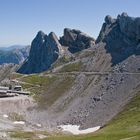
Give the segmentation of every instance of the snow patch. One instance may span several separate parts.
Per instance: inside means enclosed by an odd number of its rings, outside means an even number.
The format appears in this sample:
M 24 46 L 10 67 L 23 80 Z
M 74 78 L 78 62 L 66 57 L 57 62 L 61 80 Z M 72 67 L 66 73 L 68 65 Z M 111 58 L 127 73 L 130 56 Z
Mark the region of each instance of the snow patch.
M 6 114 L 3 115 L 4 118 L 8 118 L 8 115 Z
M 37 135 L 39 139 L 44 139 L 48 137 L 45 135 L 39 134 Z
M 37 127 L 41 127 L 43 125 L 39 124 L 36 124 Z
M 15 124 L 19 124 L 24 125 L 26 123 L 23 121 L 17 121 L 13 122 Z
M 72 133 L 73 135 L 86 134 L 94 132 L 100 129 L 100 126 L 95 127 L 86 129 L 84 130 L 79 130 L 80 126 L 76 125 L 61 125 L 58 127 L 62 129 L 62 131 L 66 131 Z

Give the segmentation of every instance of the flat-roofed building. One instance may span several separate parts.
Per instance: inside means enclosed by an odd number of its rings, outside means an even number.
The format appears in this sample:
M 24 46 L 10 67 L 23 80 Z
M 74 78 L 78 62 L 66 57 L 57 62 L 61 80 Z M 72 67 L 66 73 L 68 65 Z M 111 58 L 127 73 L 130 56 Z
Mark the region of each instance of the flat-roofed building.
M 0 86 L 0 90 L 9 90 L 9 87 Z
M 14 88 L 15 91 L 22 91 L 22 86 L 18 85 L 17 84 Z

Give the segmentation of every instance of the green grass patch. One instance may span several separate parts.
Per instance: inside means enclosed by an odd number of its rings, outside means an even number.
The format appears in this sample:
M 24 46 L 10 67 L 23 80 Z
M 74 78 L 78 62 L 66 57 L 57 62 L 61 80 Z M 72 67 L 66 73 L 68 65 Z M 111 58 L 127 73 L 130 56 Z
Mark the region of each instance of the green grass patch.
M 58 136 L 58 135 L 61 136 L 62 134 L 58 131 L 54 132 L 42 131 L 28 131 L 18 130 L 14 130 L 16 131 L 11 131 L 10 134 L 11 139 L 12 138 L 16 138 L 13 140 L 17 139 L 20 140 L 18 139 L 22 140 L 26 140 L 24 139 L 29 140 L 43 140 L 47 138 L 49 137 Z M 43 135 L 43 137 L 47 137 L 43 139 L 44 138 L 39 138 L 40 135 Z
M 22 83 L 23 89 L 29 90 L 31 93 L 31 94 L 37 103 L 38 103 L 39 107 L 44 108 L 51 106 L 55 101 L 65 93 L 71 88 L 73 83 L 74 83 L 74 77 L 70 76 L 60 76 L 62 77 L 56 76 L 41 76 L 36 74 L 34 75 L 30 75 L 22 78 L 21 81 L 25 82 L 26 83 Z
M 49 107 L 50 106 L 59 98 L 69 90 L 72 86 L 74 82 L 74 78 L 72 77 L 61 77 L 61 79 L 58 78 L 55 82 L 56 83 L 53 83 L 47 87 L 48 86 L 44 86 L 40 88 L 38 92 L 40 93 L 38 94 L 39 93 L 35 94 L 34 99 L 38 102 L 39 106 L 43 107 L 45 106 Z
M 61 70 L 58 72 L 67 72 L 80 71 L 82 70 L 83 63 L 81 62 L 77 62 L 75 63 L 68 64 L 64 66 L 63 66 Z
M 52 69 L 61 65 L 65 64 L 74 60 L 74 58 L 69 56 L 68 56 L 64 55 L 66 56 L 61 57 L 53 64 Z
M 24 90 L 29 90 L 27 89 L 33 88 L 36 86 L 31 84 L 25 83 L 20 83 L 20 84 Z
M 13 73 L 10 75 L 10 79 L 15 79 L 20 78 L 25 75 L 18 73 L 13 72 L 15 73 Z
M 91 51 L 87 50 L 83 51 L 85 52 L 78 52 L 74 54 L 75 56 L 76 57 L 82 59 L 82 58 L 91 57 L 95 56 L 95 51 L 91 50 L 93 51 L 89 50 Z
M 29 132 L 19 131 L 15 131 L 17 132 L 12 132 L 10 135 L 11 138 L 22 139 L 28 139 L 32 140 L 36 138 L 36 136 L 35 132 Z
M 45 87 L 49 87 L 49 85 L 50 85 L 58 78 L 55 76 L 50 76 L 52 77 L 46 76 L 42 76 L 35 74 L 36 75 L 31 75 L 21 78 L 21 81 L 25 83 L 21 83 L 21 84 L 24 90 L 25 89 L 30 89 L 31 87 L 31 93 L 33 90 L 33 93 L 35 88 L 35 91 L 37 87 L 38 90 L 37 91 L 41 89 L 41 88 L 47 86 Z
M 45 77 L 47 76 L 41 76 L 37 74 L 33 74 L 35 75 L 30 75 L 22 78 L 21 81 L 34 85 L 40 85 L 41 86 L 45 84 L 45 85 L 55 80 L 55 76 L 49 77 L 50 76 Z

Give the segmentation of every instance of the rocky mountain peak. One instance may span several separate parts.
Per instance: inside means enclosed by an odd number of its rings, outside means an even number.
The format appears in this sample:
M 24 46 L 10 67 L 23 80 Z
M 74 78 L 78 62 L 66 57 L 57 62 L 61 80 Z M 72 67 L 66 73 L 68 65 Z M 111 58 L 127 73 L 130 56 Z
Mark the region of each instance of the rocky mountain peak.
M 55 44 L 59 47 L 60 45 L 61 47 L 61 45 L 58 38 L 54 32 L 51 32 L 49 35 L 50 38 L 53 42 Z
M 60 44 L 56 35 L 52 32 L 48 35 L 47 35 L 41 31 L 39 31 L 34 39 L 31 44 L 31 48 L 30 53 L 28 58 L 20 68 L 18 71 L 20 73 L 28 73 L 26 74 L 34 73 L 38 73 L 48 69 L 54 61 L 58 58 L 59 54 L 59 50 Z
M 135 18 L 133 17 L 128 16 L 128 14 L 124 12 L 120 15 L 118 15 L 116 19 L 114 19 L 110 16 L 109 15 L 105 17 L 105 22 L 102 27 L 101 31 L 96 41 L 96 43 L 101 41 L 106 38 L 109 33 L 113 33 L 109 31 L 113 30 L 111 29 L 118 28 L 118 33 L 119 31 L 121 35 L 122 34 L 132 40 L 139 41 L 140 37 L 140 18 L 138 17 Z
M 95 44 L 95 39 L 82 32 L 79 30 L 78 30 L 66 28 L 64 30 L 64 36 L 60 38 L 60 41 L 54 32 L 50 32 L 47 36 L 44 32 L 40 31 L 38 32 L 36 36 L 33 40 L 31 44 L 31 48 L 30 53 L 28 58 L 21 67 L 18 71 L 20 73 L 38 73 L 47 70 L 51 67 L 51 64 L 55 62 L 59 56 L 63 56 L 67 50 L 62 46 L 68 46 L 68 50 L 73 53 L 91 47 Z
M 125 12 L 124 11 L 121 15 L 121 17 L 128 17 L 128 14 Z
M 41 31 L 38 31 L 37 35 L 38 37 L 42 37 L 46 35 L 45 34 L 44 32 L 40 30 Z
M 35 39 L 35 40 L 42 41 L 43 41 L 46 35 L 45 34 L 43 31 L 39 31 L 36 36 Z
M 105 18 L 105 23 L 108 24 L 113 24 L 115 22 L 115 18 L 114 20 L 110 15 L 107 15 Z
M 120 27 L 121 32 L 127 36 L 128 38 L 133 39 L 137 41 L 139 41 L 140 39 L 140 18 L 138 17 L 135 18 L 133 17 L 128 16 L 127 13 L 122 13 L 120 17 L 119 15 L 117 19 L 118 21 L 118 23 Z
M 60 42 L 63 46 L 67 46 L 68 47 L 70 52 L 73 53 L 80 51 L 84 49 L 86 49 L 93 46 L 95 42 L 95 39 L 82 32 L 79 30 L 72 29 L 66 28 L 64 30 L 64 35 L 60 38 Z
M 122 61 L 130 56 L 134 54 L 140 54 L 140 49 L 137 49 L 140 43 L 140 18 L 136 18 L 128 16 L 127 13 L 122 13 L 121 15 L 117 15 L 119 16 L 115 19 L 109 16 L 106 16 L 105 21 L 103 24 L 102 28 L 98 37 L 96 41 L 96 45 L 97 44 L 101 42 L 105 43 L 105 47 L 108 53 L 110 53 L 112 57 L 112 61 L 113 65 L 118 63 Z

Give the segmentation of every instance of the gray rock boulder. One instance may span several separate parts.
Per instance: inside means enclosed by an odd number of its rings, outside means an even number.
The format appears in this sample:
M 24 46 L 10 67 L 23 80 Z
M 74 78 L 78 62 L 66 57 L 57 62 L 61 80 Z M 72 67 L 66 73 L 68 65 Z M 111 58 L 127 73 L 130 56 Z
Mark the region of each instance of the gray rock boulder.
M 64 29 L 64 33 L 63 37 L 60 38 L 60 43 L 64 46 L 65 46 L 69 47 L 69 51 L 72 53 L 74 53 L 80 51 L 84 49 L 86 49 L 93 46 L 95 43 L 95 39 L 82 32 L 79 30 L 72 29 L 66 28 Z
M 48 35 L 45 34 L 41 31 L 39 31 L 37 35 L 33 41 L 32 41 L 30 53 L 28 58 L 24 63 L 19 69 L 18 72 L 21 73 L 31 74 L 32 73 L 38 73 L 49 69 L 50 68 L 52 63 L 56 61 L 59 55 L 60 51 L 59 51 L 61 46 L 56 35 L 52 32 Z

